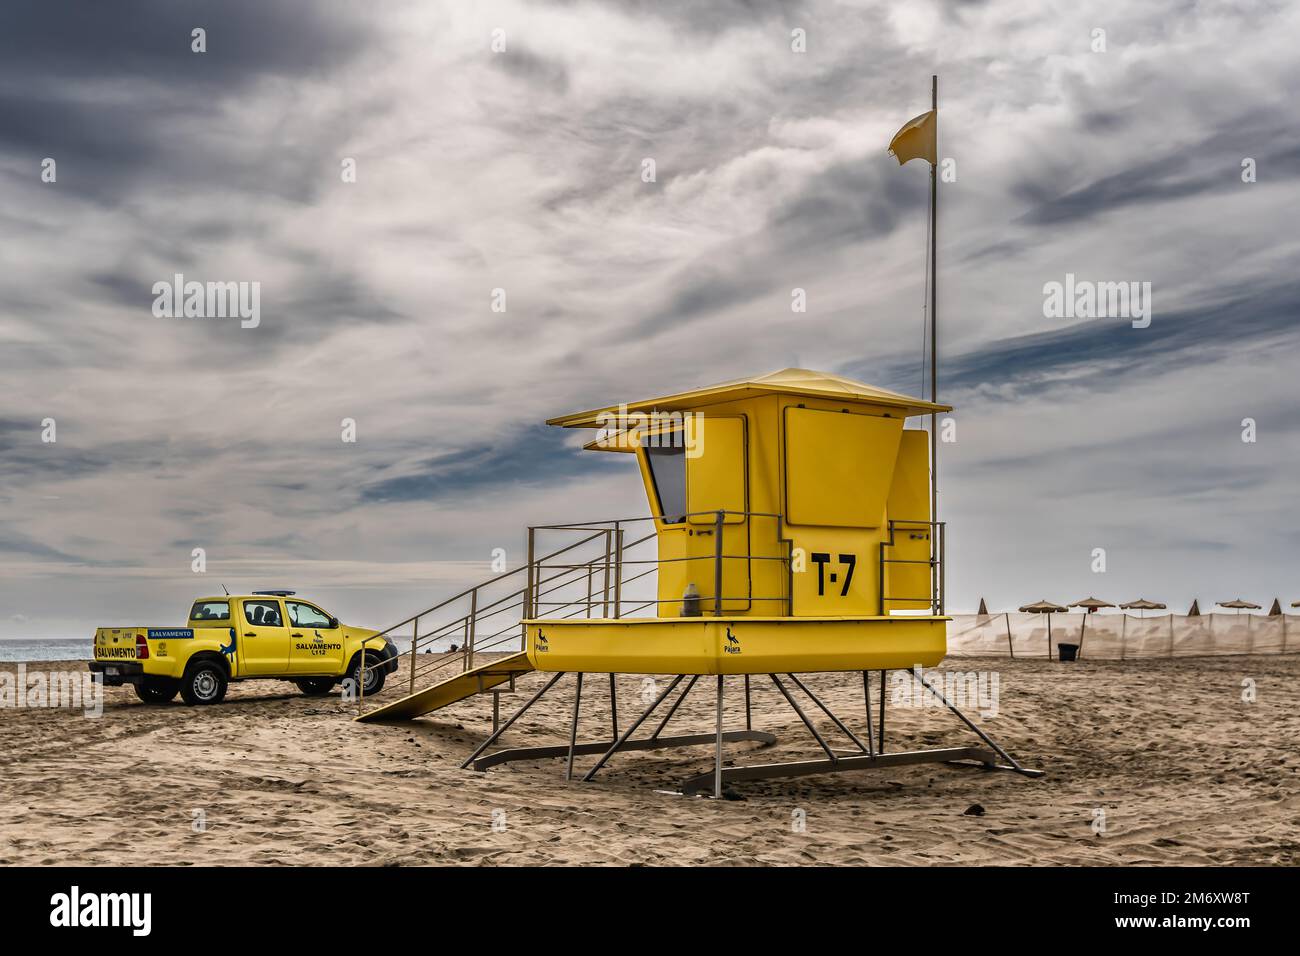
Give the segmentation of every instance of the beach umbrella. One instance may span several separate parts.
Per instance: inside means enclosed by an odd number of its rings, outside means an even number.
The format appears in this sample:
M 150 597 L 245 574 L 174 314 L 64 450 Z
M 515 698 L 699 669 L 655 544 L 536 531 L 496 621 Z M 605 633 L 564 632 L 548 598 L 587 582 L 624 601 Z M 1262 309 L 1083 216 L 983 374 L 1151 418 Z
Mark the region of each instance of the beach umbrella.
M 1186 616 L 1200 616 L 1199 604 L 1197 599 L 1194 600 Z
M 1023 613 L 1042 613 L 1047 615 L 1048 658 L 1051 659 L 1051 614 L 1068 611 L 1066 607 L 1044 600 L 1023 606 L 1018 609 Z
M 1093 613 L 1100 608 L 1105 607 L 1114 607 L 1115 605 L 1101 600 L 1094 597 L 1089 597 L 1074 603 L 1069 606 L 1085 608 L 1086 612 L 1081 626 L 1079 650 L 1081 655 L 1083 641 L 1086 630 L 1087 615 Z
M 1019 611 L 1029 613 L 1047 613 L 1066 612 L 1068 608 L 1045 600 L 1039 600 L 1041 601 L 1019 607 Z
M 1218 606 L 1235 609 L 1238 614 L 1243 609 L 1252 609 L 1257 610 L 1262 609 L 1260 605 L 1249 602 L 1239 598 L 1234 600 L 1217 602 Z
M 1167 609 L 1166 605 L 1162 603 L 1154 602 L 1144 599 L 1139 599 L 1119 605 L 1121 609 L 1130 610 L 1139 610 L 1139 617 L 1144 616 L 1141 612 L 1148 610 L 1160 610 Z
M 1269 616 L 1279 616 L 1283 614 L 1282 608 L 1279 599 L 1275 598 L 1269 612 Z
M 1094 597 L 1089 597 L 1073 603 L 1068 606 L 1073 607 L 1084 608 L 1089 613 L 1094 613 L 1097 609 L 1105 607 L 1116 607 L 1111 603 L 1103 601 Z
M 978 615 L 987 616 L 989 612 L 988 612 L 986 604 L 985 599 L 981 597 L 977 613 Z

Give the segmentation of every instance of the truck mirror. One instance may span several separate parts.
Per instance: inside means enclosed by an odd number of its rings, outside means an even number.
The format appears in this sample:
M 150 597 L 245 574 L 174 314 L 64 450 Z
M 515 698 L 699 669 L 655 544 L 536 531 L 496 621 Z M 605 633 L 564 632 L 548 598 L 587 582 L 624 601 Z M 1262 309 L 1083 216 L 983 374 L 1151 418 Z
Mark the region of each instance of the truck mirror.
M 331 616 L 329 619 L 329 625 L 331 628 L 335 628 L 339 626 L 339 620 L 335 617 Z

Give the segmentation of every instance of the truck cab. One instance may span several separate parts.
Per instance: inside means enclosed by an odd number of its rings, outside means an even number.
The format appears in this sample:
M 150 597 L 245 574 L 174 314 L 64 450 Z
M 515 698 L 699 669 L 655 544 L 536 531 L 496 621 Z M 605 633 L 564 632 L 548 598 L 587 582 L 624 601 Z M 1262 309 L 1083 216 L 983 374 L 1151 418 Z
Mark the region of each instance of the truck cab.
M 133 685 L 142 701 L 163 704 L 179 694 L 190 705 L 221 702 L 231 680 L 272 679 L 292 682 L 310 697 L 329 693 L 340 681 L 352 679 L 354 689 L 365 654 L 365 695 L 380 691 L 387 675 L 396 669 L 397 650 L 391 641 L 374 630 L 345 625 L 315 602 L 298 597 L 293 590 L 201 597 L 193 602 L 185 627 L 104 627 L 96 630 L 91 671 L 101 675 L 107 686 Z

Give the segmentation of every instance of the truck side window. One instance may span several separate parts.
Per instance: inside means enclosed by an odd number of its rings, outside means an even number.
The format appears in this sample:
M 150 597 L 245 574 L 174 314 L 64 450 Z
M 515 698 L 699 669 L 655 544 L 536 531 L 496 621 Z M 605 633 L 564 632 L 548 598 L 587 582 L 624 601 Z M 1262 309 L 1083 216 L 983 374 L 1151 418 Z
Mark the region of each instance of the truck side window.
M 280 615 L 276 604 L 271 602 L 257 602 L 247 601 L 243 603 L 246 621 L 250 624 L 269 626 L 280 626 Z
M 330 618 L 318 609 L 310 605 L 298 602 L 288 601 L 286 603 L 289 619 L 294 626 L 317 628 L 331 628 Z

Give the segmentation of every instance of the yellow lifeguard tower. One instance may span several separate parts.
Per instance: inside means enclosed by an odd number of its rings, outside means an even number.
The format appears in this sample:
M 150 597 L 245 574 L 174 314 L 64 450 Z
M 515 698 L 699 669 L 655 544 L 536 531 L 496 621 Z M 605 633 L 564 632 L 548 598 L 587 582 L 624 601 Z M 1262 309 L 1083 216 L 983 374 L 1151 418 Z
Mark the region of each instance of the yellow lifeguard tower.
M 616 751 L 715 743 L 715 771 L 684 782 L 683 793 L 711 790 L 719 797 L 725 782 L 934 761 L 969 761 L 1030 774 L 921 678 L 924 684 L 990 747 L 885 753 L 885 672 L 938 665 L 946 651 L 943 580 L 944 526 L 931 516 L 928 432 L 905 427 L 907 418 L 951 409 L 834 375 L 789 368 L 770 374 L 554 418 L 547 424 L 597 430 L 587 450 L 635 455 L 651 513 L 646 517 L 531 527 L 520 590 L 492 602 L 471 588 L 467 615 L 424 634 L 425 643 L 463 626 L 462 673 L 419 692 L 414 689 L 421 619 L 447 606 L 442 604 L 398 626 L 412 625 L 411 694 L 360 717 L 370 721 L 415 716 L 477 692 L 496 691 L 526 670 L 553 672 L 552 678 L 503 726 L 494 712 L 494 732 L 463 764 L 481 769 L 509 760 L 567 755 L 570 777 L 576 755 L 602 754 L 583 779 L 590 780 Z M 737 741 L 774 742 L 774 736 L 751 727 L 750 680 L 767 675 L 815 738 L 826 759 L 723 769 L 723 743 Z M 577 675 L 569 746 L 515 749 L 485 755 L 487 749 L 566 674 Z M 860 673 L 867 705 L 865 742 L 794 675 L 812 672 Z M 716 722 L 713 733 L 666 737 L 659 734 L 702 676 L 716 676 Z M 584 675 L 608 674 L 612 739 L 590 744 L 576 740 Z M 623 733 L 618 730 L 615 674 L 671 675 L 669 684 Z M 479 665 L 485 620 L 505 607 L 520 609 L 520 619 L 501 629 L 522 651 Z M 832 748 L 800 707 L 783 677 L 822 711 L 856 748 L 848 753 Z M 725 730 L 725 678 L 743 674 L 746 728 Z M 651 737 L 634 740 L 636 731 L 684 681 L 688 681 Z M 880 673 L 879 721 L 873 729 L 869 675 Z

